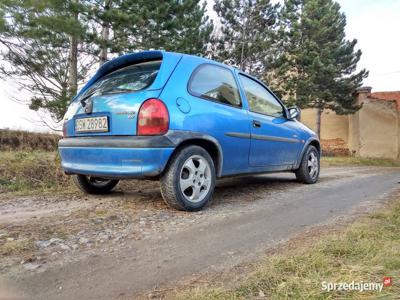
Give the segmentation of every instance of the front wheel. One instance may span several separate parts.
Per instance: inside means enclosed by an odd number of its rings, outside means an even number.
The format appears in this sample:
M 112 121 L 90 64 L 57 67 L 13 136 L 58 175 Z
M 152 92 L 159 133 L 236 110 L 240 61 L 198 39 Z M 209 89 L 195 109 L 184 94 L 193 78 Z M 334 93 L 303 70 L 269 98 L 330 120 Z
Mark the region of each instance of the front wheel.
M 104 179 L 102 178 L 83 175 L 75 175 L 74 177 L 74 181 L 77 187 L 84 192 L 90 194 L 106 194 L 108 193 L 118 184 L 119 180 Z
M 167 167 L 167 168 L 160 181 L 161 191 L 164 201 L 170 206 L 178 210 L 195 211 L 201 210 L 211 198 L 214 190 L 216 178 L 214 163 L 208 152 L 204 149 L 198 146 L 189 146 L 179 150 L 175 153 Z
M 316 183 L 318 181 L 320 169 L 320 155 L 318 150 L 314 146 L 310 145 L 306 150 L 304 154 L 299 168 L 295 171 L 296 177 L 299 182 L 310 184 Z

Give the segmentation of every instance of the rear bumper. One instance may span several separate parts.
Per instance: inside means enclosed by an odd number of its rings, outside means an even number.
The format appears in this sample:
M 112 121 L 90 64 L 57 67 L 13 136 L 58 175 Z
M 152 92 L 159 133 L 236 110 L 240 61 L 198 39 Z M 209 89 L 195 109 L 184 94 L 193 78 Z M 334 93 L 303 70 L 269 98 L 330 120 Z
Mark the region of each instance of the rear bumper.
M 64 170 L 68 174 L 80 174 L 105 177 L 110 178 L 132 178 L 151 177 L 159 175 L 164 169 L 171 155 L 175 148 L 175 144 L 165 136 L 130 136 L 108 137 L 103 136 L 99 137 L 82 137 L 66 138 L 59 141 L 59 151 L 61 158 L 61 164 Z

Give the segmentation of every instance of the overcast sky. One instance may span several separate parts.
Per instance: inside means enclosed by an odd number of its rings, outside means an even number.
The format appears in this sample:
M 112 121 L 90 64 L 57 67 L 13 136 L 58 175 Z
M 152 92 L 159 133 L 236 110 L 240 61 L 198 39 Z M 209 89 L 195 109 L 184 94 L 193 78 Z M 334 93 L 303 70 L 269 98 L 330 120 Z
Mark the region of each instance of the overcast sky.
M 362 50 L 363 54 L 358 68 L 367 68 L 370 72 L 369 78 L 365 79 L 364 84 L 373 87 L 373 91 L 383 91 L 400 90 L 400 61 L 399 57 L 400 47 L 399 31 L 400 27 L 400 0 L 338 0 L 347 17 L 347 23 L 346 34 L 349 39 L 357 38 L 358 42 L 357 47 Z M 39 125 L 40 120 L 35 112 L 30 111 L 26 106 L 17 103 L 12 100 L 13 96 L 21 96 L 15 85 L 11 80 L 5 81 L 0 81 L 0 93 L 2 106 L 0 110 L 0 128 L 5 128 L 20 129 L 38 131 L 47 131 L 47 128 Z M 212 10 L 213 0 L 207 0 L 208 4 L 208 9 Z

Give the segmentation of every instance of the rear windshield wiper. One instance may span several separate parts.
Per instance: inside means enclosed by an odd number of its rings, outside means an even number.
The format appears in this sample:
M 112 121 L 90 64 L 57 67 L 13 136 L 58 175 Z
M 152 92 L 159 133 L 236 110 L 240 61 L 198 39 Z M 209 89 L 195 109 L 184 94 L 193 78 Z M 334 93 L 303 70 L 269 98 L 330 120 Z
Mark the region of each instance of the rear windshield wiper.
M 105 91 L 100 91 L 99 95 L 103 95 L 116 93 L 129 92 L 135 91 L 136 90 L 125 88 L 111 88 L 113 89 L 103 90 Z
M 81 103 L 84 108 L 86 105 L 86 100 L 95 94 L 96 94 L 97 91 L 96 90 L 92 92 L 85 96 L 81 99 L 80 100 Z
M 98 96 L 109 94 L 125 92 L 130 92 L 135 91 L 135 90 L 124 88 L 113 88 L 108 90 L 100 91 L 96 90 L 83 97 L 80 101 L 83 107 L 85 107 L 87 99 L 95 95 Z
M 98 96 L 110 94 L 113 94 L 127 92 L 132 92 L 136 90 L 121 88 L 113 88 L 108 90 L 100 91 L 96 90 L 90 93 L 78 101 L 80 101 L 83 107 L 85 107 L 86 103 L 86 100 L 95 95 Z

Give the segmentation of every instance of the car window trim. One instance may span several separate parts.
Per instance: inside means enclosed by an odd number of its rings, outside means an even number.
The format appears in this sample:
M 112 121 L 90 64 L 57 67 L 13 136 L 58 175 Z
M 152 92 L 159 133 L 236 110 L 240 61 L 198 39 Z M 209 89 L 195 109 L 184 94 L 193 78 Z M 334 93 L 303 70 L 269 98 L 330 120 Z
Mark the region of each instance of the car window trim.
M 242 110 L 243 108 L 243 100 L 240 93 L 240 86 L 238 82 L 234 73 L 232 70 L 227 67 L 211 63 L 201 63 L 193 70 L 191 75 L 189 78 L 187 85 L 187 92 L 192 96 L 208 101 L 238 109 Z M 190 89 L 190 85 L 193 80 L 193 78 L 202 66 L 203 67 L 207 65 L 209 65 L 215 67 L 224 69 L 230 72 L 233 78 L 236 85 L 237 90 L 240 102 L 240 106 L 236 106 L 231 104 L 221 102 L 214 98 L 210 97 L 203 96 L 195 93 Z
M 266 89 L 281 106 L 282 107 L 283 115 L 280 117 L 279 117 L 272 115 L 259 112 L 258 112 L 251 110 L 249 101 L 246 94 L 243 82 L 241 81 L 240 81 L 241 85 L 241 86 L 246 97 L 246 100 L 248 104 L 249 110 L 250 112 L 258 114 L 275 118 L 279 118 L 283 117 L 283 118 L 287 119 L 287 114 L 286 107 L 280 99 L 267 87 L 264 83 L 257 79 L 245 73 L 241 72 L 239 72 L 238 75 L 239 80 L 241 80 L 240 78 L 240 74 L 241 75 L 248 78 L 249 79 L 254 81 L 259 84 Z

